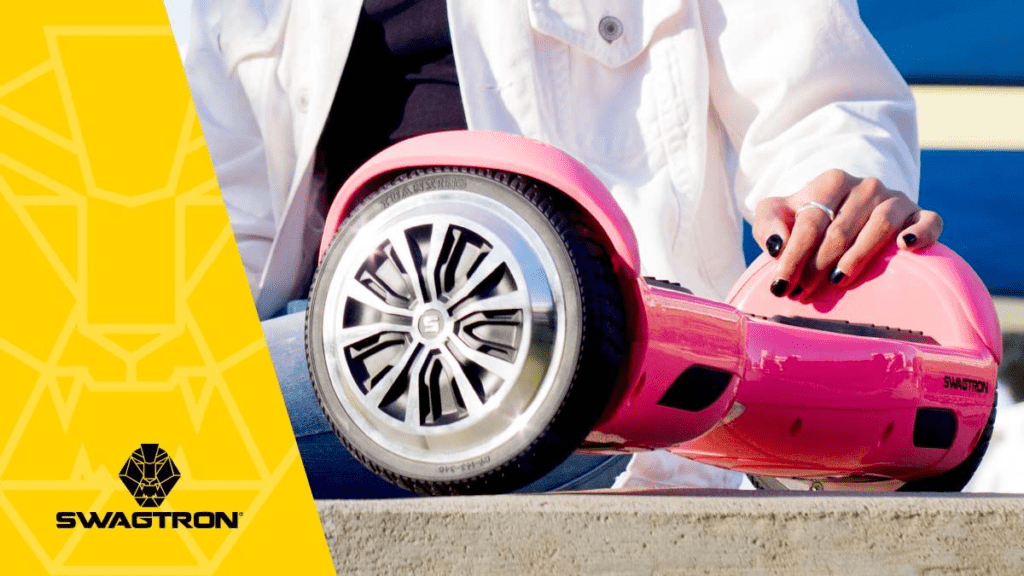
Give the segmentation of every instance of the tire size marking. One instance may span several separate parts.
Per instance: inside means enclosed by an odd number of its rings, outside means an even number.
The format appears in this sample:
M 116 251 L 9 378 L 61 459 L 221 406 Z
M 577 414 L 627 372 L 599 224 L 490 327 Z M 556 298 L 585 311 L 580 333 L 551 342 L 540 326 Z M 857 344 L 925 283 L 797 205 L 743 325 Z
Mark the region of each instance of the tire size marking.
M 403 184 L 386 194 L 381 198 L 381 202 L 384 207 L 388 207 L 400 201 L 422 192 L 437 190 L 465 190 L 467 187 L 467 178 L 460 176 L 446 176 L 423 177 L 417 178 L 414 182 L 407 184 Z
M 482 458 L 472 461 L 456 465 L 443 465 L 439 466 L 439 473 L 444 474 L 453 474 L 473 472 L 479 468 L 482 468 L 490 462 L 490 456 L 484 456 Z

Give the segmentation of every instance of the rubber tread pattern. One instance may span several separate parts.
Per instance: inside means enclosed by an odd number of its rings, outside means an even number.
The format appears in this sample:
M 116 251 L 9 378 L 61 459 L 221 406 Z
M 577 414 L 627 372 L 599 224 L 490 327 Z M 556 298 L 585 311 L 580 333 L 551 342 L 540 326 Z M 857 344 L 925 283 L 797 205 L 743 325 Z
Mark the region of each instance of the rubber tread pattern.
M 686 294 L 693 295 L 693 292 L 679 283 L 645 276 L 643 279 L 648 285 L 664 289 L 678 291 Z
M 941 344 L 932 337 L 925 334 L 921 331 L 917 331 L 865 323 L 855 323 L 845 320 L 818 319 L 800 316 L 790 316 L 776 315 L 771 317 L 748 313 L 744 313 L 746 316 L 765 321 L 826 332 L 872 337 L 934 345 Z

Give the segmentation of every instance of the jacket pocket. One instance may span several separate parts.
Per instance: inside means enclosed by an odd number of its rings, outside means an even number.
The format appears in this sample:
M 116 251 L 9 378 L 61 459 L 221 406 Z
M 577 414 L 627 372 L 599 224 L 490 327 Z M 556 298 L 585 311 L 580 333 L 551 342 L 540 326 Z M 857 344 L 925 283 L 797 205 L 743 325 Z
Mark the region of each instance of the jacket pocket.
M 644 52 L 662 23 L 671 18 L 684 15 L 683 0 L 656 0 L 652 1 L 628 0 L 528 0 L 528 9 L 531 26 L 538 32 L 566 43 L 606 66 L 614 68 L 628 63 Z

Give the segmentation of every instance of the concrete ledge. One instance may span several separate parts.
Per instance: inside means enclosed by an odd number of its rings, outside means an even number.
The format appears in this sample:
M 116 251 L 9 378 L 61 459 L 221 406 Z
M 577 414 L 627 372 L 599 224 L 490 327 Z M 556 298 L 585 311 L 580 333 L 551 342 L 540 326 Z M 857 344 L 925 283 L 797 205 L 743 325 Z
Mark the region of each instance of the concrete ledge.
M 753 492 L 688 490 L 654 495 L 617 495 L 565 494 L 366 501 L 321 501 L 317 504 L 338 573 L 413 574 L 767 574 L 1024 574 L 1024 496 L 973 495 L 846 495 L 796 494 L 782 496 Z

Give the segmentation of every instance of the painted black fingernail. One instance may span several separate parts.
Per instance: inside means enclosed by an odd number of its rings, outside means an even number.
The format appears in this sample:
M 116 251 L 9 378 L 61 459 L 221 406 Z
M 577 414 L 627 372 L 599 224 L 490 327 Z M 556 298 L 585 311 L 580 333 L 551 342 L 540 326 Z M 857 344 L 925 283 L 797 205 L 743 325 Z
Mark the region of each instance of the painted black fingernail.
M 778 279 L 771 285 L 770 289 L 771 293 L 777 297 L 782 297 L 789 285 L 788 281 L 782 279 Z
M 837 284 L 841 282 L 846 276 L 842 271 L 837 268 L 833 270 L 830 276 L 830 282 L 833 284 Z
M 775 257 L 780 253 L 783 244 L 782 238 L 778 234 L 774 234 L 767 239 L 765 243 L 766 248 L 770 256 Z
M 903 239 L 907 247 L 912 246 L 916 243 L 918 239 L 916 235 L 912 233 L 908 233 L 903 236 Z
M 802 285 L 797 285 L 792 291 L 789 296 L 794 298 L 798 296 L 802 293 L 803 289 Z

